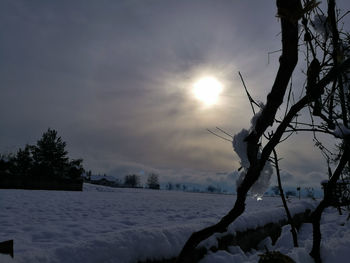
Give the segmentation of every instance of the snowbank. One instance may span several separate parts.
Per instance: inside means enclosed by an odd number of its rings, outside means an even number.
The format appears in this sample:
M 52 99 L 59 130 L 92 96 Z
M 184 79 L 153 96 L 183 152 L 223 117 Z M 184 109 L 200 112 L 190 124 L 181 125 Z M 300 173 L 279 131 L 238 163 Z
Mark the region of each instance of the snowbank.
M 173 191 L 156 191 L 140 189 L 113 188 L 86 184 L 83 192 L 45 191 L 13 190 L 0 190 L 0 241 L 14 239 L 14 247 L 15 261 L 10 260 L 8 256 L 1 256 L 0 262 L 52 262 L 63 263 L 77 262 L 98 263 L 103 262 L 126 263 L 149 259 L 171 258 L 178 254 L 187 239 L 192 232 L 215 223 L 232 208 L 236 196 L 211 194 L 188 193 Z M 232 233 L 261 225 L 284 216 L 284 212 L 279 198 L 268 197 L 259 202 L 248 197 L 246 213 L 231 225 L 229 229 Z M 293 200 L 291 204 L 291 213 L 296 213 L 308 207 L 309 203 Z M 240 253 L 232 256 L 240 258 Z

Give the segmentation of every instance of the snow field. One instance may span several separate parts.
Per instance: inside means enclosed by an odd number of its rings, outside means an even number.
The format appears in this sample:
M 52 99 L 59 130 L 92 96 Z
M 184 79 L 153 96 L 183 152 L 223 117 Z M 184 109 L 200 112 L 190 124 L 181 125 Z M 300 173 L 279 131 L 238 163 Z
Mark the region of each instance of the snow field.
M 14 239 L 15 245 L 15 262 L 132 262 L 137 260 L 162 256 L 167 257 L 176 255 L 192 231 L 215 222 L 234 202 L 234 196 L 208 195 L 176 192 L 112 188 L 86 184 L 83 192 L 45 191 L 13 190 L 0 190 L 0 240 Z
M 136 189 L 112 188 L 86 184 L 83 192 L 45 191 L 15 190 L 0 190 L 0 241 L 14 239 L 15 259 L 11 260 L 8 256 L 0 256 L 0 262 L 68 262 L 89 262 L 94 263 L 101 262 L 122 263 L 135 262 L 139 260 L 169 258 L 177 255 L 185 242 L 192 232 L 214 223 L 231 209 L 236 196 L 228 195 L 206 194 Z M 230 226 L 229 231 L 233 232 L 264 225 L 268 222 L 277 221 L 284 217 L 284 212 L 279 198 L 266 198 L 258 202 L 252 198 L 248 198 L 246 212 Z M 202 262 L 226 262 L 227 258 L 235 258 L 239 262 L 248 262 L 250 256 L 246 255 L 237 247 L 231 247 L 229 252 L 223 251 L 208 255 Z M 293 213 L 301 212 L 307 207 L 312 207 L 310 203 L 294 200 L 290 205 Z M 281 239 L 286 241 L 279 246 L 288 250 L 291 243 L 289 228 L 284 238 L 283 233 Z M 338 238 L 344 231 L 339 231 L 333 241 L 339 246 Z M 348 235 L 343 237 L 344 246 L 349 244 Z M 326 227 L 325 231 L 336 228 L 332 226 L 331 228 Z M 326 255 L 333 260 L 332 253 Z M 209 240 L 207 246 L 216 240 Z M 251 257 L 256 259 L 257 255 L 253 253 Z M 331 217 L 329 224 L 335 223 Z M 344 227 L 349 230 L 348 223 Z

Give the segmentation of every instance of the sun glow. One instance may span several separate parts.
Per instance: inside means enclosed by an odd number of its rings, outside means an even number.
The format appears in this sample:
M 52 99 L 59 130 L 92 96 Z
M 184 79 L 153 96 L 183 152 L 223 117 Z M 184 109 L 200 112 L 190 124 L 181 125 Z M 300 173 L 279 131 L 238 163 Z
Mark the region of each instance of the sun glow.
M 222 85 L 216 78 L 212 77 L 204 77 L 195 82 L 193 86 L 193 92 L 196 98 L 205 104 L 205 105 L 210 106 L 216 103 L 217 103 L 219 96 L 223 89 Z

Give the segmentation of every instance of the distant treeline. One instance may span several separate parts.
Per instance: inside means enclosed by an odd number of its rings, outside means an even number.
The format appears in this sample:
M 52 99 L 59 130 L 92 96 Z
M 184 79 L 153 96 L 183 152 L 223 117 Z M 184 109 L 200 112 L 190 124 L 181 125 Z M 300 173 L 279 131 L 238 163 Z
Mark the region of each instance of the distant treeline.
M 110 179 L 111 177 L 106 175 L 102 176 L 92 176 L 92 175 L 91 171 L 88 171 L 85 176 L 85 182 L 91 183 L 94 184 L 102 185 L 114 187 L 118 187 L 139 188 L 143 188 L 141 185 L 141 180 L 140 175 L 134 174 L 129 174 L 124 176 L 124 180 L 123 182 L 120 180 L 116 178 Z M 153 189 L 160 189 L 159 179 L 159 175 L 154 173 L 150 173 L 148 176 L 146 184 L 146 188 Z
M 26 145 L 22 150 L 21 148 L 14 154 L 0 155 L 0 188 L 61 188 L 49 184 L 53 182 L 60 183 L 73 183 L 82 182 L 82 175 L 84 171 L 82 164 L 82 159 L 69 160 L 68 153 L 65 149 L 66 143 L 57 135 L 57 131 L 49 129 L 42 135 L 42 139 L 38 140 L 36 145 Z

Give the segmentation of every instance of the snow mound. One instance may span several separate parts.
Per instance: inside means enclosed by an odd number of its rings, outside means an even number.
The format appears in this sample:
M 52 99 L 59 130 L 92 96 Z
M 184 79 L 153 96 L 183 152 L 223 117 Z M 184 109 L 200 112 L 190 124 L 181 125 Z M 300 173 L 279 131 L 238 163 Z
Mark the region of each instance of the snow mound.
M 153 191 L 145 189 L 112 188 L 103 186 L 84 184 L 84 192 L 48 191 L 13 190 L 0 190 L 0 241 L 14 239 L 14 260 L 7 256 L 0 257 L 0 262 L 35 263 L 39 262 L 66 263 L 81 262 L 94 263 L 106 262 L 117 263 L 132 263 L 140 260 L 170 258 L 177 255 L 191 233 L 215 223 L 231 209 L 235 201 L 235 195 L 225 195 L 190 193 L 174 191 Z M 285 216 L 279 198 L 266 197 L 260 203 L 252 199 L 247 200 L 246 212 L 229 227 L 229 231 L 234 232 L 262 225 L 269 221 L 276 220 Z M 294 199 L 291 205 L 291 212 L 296 213 L 311 205 Z

